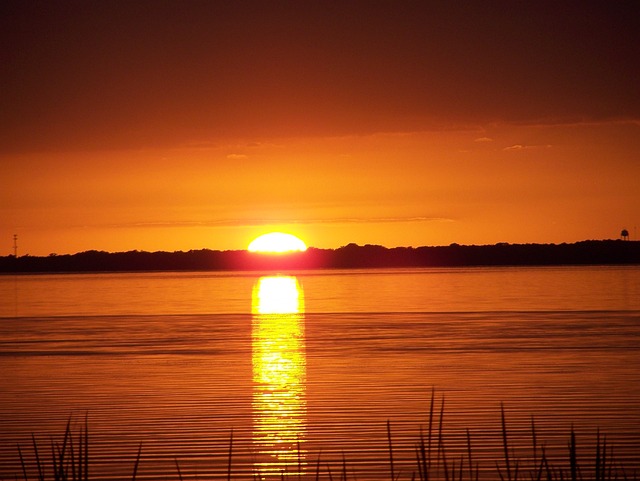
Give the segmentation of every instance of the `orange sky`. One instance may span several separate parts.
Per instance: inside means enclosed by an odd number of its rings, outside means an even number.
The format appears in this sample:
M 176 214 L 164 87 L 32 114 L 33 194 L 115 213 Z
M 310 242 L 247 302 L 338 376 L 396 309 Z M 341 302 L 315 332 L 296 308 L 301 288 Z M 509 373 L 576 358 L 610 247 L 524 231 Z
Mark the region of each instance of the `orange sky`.
M 445 2 L 108 2 L 7 2 L 0 9 L 2 66 L 0 92 L 0 256 L 13 252 L 13 234 L 19 235 L 19 254 L 42 255 L 90 250 L 138 250 L 244 249 L 253 238 L 272 229 L 296 233 L 310 246 L 332 248 L 352 242 L 392 246 L 576 241 L 618 237 L 624 227 L 637 239 L 636 225 L 640 224 L 640 33 L 640 5 L 634 2 L 481 2 L 452 5 Z

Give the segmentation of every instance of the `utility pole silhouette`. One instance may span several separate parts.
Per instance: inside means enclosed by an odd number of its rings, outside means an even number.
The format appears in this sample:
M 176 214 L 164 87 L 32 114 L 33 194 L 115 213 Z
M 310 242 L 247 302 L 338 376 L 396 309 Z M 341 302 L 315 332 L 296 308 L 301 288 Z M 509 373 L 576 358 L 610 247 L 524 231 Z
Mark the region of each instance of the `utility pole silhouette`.
M 17 234 L 14 234 L 13 239 L 14 237 L 14 243 L 13 247 L 14 251 L 14 257 L 17 258 L 18 256 L 18 251 L 17 238 Z

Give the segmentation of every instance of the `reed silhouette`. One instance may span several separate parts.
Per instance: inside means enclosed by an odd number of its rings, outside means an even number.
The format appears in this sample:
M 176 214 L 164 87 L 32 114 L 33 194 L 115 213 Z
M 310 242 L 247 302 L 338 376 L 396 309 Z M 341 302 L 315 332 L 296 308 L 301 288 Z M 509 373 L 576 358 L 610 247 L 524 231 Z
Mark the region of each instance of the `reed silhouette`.
M 589 451 L 594 453 L 591 458 L 579 460 L 577 436 L 572 426 L 568 435 L 565 458 L 557 455 L 551 458 L 532 417 L 530 432 L 531 445 L 526 455 L 516 455 L 516 447 L 518 453 L 523 453 L 523 447 L 512 445 L 504 405 L 500 406 L 500 440 L 494 445 L 501 446 L 502 458 L 497 460 L 494 467 L 481 466 L 475 454 L 476 448 L 470 430 L 466 428 L 466 453 L 459 456 L 447 448 L 447 439 L 444 433 L 445 401 L 444 396 L 438 398 L 432 389 L 427 425 L 421 428 L 415 443 L 415 460 L 413 466 L 399 465 L 395 461 L 396 451 L 393 440 L 393 424 L 388 420 L 386 424 L 386 434 L 388 447 L 388 476 L 391 481 L 408 480 L 433 481 L 478 481 L 482 478 L 510 481 L 594 481 L 638 480 L 637 467 L 625 466 L 617 462 L 612 447 L 598 430 L 595 436 L 595 447 Z M 90 480 L 89 435 L 87 415 L 77 434 L 72 433 L 70 417 L 61 441 L 51 441 L 50 456 L 47 460 L 32 434 L 34 461 L 30 464 L 24 456 L 22 448 L 17 446 L 24 480 L 85 481 Z M 317 454 L 315 465 L 304 473 L 301 458 L 301 449 L 298 443 L 298 462 L 294 472 L 283 469 L 280 479 L 344 481 L 363 479 L 343 454 L 339 466 L 323 461 L 321 452 Z M 223 476 L 229 481 L 247 478 L 246 474 L 233 472 L 234 435 L 231 429 L 227 447 L 226 468 Z M 141 443 L 137 453 L 132 457 L 131 480 L 135 480 L 144 457 Z M 167 477 L 175 476 L 181 481 L 192 476 L 184 471 L 177 456 L 175 460 L 176 473 L 166 473 Z M 251 476 L 255 481 L 262 478 L 257 468 Z

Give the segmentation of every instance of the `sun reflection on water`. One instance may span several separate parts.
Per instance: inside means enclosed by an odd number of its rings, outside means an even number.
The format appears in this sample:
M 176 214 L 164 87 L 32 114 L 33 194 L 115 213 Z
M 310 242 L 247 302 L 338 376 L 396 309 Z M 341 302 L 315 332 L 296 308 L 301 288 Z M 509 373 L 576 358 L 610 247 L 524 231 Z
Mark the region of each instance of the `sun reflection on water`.
M 306 365 L 304 327 L 304 297 L 302 288 L 295 276 L 266 276 L 257 280 L 252 291 L 252 354 L 254 387 L 253 402 L 254 429 L 253 438 L 259 458 L 255 461 L 262 477 L 289 475 L 299 475 L 305 466 L 306 396 Z

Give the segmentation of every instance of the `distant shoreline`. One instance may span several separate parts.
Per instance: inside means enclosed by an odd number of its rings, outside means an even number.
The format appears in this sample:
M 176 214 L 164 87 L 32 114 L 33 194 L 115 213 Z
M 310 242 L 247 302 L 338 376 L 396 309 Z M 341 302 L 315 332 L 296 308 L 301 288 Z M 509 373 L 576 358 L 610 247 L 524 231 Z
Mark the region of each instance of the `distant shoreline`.
M 156 252 L 134 251 L 112 253 L 92 250 L 73 254 L 41 256 L 0 256 L 0 273 L 130 272 L 149 271 L 266 271 L 281 270 L 422 267 L 524 266 L 595 265 L 617 265 L 640 264 L 640 241 L 604 240 L 590 240 L 567 244 L 514 244 L 502 243 L 491 245 L 460 245 L 386 248 L 378 245 L 363 245 L 350 244 L 336 249 L 310 248 L 306 251 L 283 254 L 263 254 L 251 253 L 245 250 L 217 251 L 208 249 L 171 252 Z

